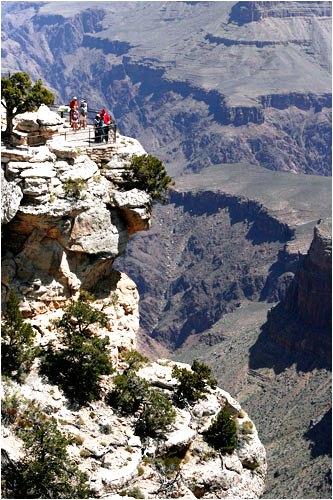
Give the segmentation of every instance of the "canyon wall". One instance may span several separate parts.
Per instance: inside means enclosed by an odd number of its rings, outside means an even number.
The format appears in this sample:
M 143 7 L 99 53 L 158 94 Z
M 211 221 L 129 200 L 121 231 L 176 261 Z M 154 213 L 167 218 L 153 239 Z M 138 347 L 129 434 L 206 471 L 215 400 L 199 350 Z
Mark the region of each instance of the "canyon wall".
M 323 2 L 314 3 L 294 2 L 284 6 L 278 2 L 198 3 L 180 2 L 175 4 L 140 6 L 135 10 L 130 3 L 114 10 L 111 5 L 88 4 L 83 7 L 70 2 L 61 13 L 47 1 L 43 6 L 36 4 L 26 5 L 16 12 L 13 7 L 6 6 L 3 18 L 3 71 L 25 70 L 34 78 L 41 77 L 57 92 L 59 102 L 66 102 L 75 94 L 87 97 L 90 109 L 99 109 L 102 104 L 108 104 L 124 133 L 138 138 L 144 146 L 167 161 L 170 173 L 201 170 L 212 164 L 246 161 L 264 166 L 269 169 L 329 175 L 331 162 L 330 8 L 330 4 Z

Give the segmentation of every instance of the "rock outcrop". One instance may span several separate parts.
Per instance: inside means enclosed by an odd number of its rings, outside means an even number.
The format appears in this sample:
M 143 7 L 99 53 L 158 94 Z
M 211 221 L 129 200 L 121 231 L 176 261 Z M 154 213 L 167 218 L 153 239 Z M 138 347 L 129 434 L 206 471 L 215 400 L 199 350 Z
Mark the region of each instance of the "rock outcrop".
M 294 2 L 264 1 L 260 2 L 250 1 L 240 1 L 233 6 L 230 13 L 229 20 L 230 22 L 234 22 L 240 25 L 259 21 L 266 18 L 282 18 L 324 16 L 331 16 L 331 3 L 326 1 L 318 2 Z
M 137 189 L 123 191 L 122 185 L 125 165 L 134 153 L 142 154 L 143 150 L 137 141 L 123 138 L 113 148 L 114 157 L 122 154 L 122 161 L 116 164 L 116 175 L 112 176 L 114 158 L 101 169 L 99 164 L 90 158 L 90 148 L 68 146 L 59 135 L 46 145 L 39 147 L 22 147 L 3 149 L 2 154 L 4 176 L 4 190 L 3 203 L 4 221 L 9 223 L 3 228 L 5 233 L 3 269 L 4 300 L 9 286 L 25 299 L 25 315 L 32 315 L 37 311 L 46 310 L 51 306 L 57 307 L 81 289 L 91 290 L 101 281 L 114 273 L 112 266 L 114 259 L 124 251 L 130 234 L 148 228 L 150 223 L 151 199 L 145 192 Z M 32 122 L 39 119 L 40 110 L 36 113 L 28 113 Z M 19 124 L 27 120 L 23 117 Z
M 283 347 L 289 352 L 306 357 L 308 353 L 312 353 L 312 363 L 329 367 L 331 360 L 331 323 L 332 266 L 331 259 L 332 255 L 331 224 L 327 219 L 319 222 L 314 229 L 314 236 L 307 255 L 300 260 L 298 269 L 290 284 L 285 297 L 277 306 L 270 310 L 259 341 L 269 340 Z M 258 353 L 258 347 L 254 346 L 254 351 Z
M 133 139 L 122 137 L 112 146 L 72 148 L 58 135 L 41 147 L 20 147 L 2 150 L 4 179 L 4 188 L 13 192 L 16 196 L 5 195 L 4 254 L 2 280 L 4 302 L 9 290 L 14 290 L 21 300 L 20 307 L 28 321 L 38 333 L 36 341 L 43 348 L 58 341 L 55 321 L 61 317 L 65 306 L 86 289 L 94 295 L 93 306 L 107 314 L 107 324 L 98 330 L 98 335 L 109 338 L 109 353 L 114 367 L 120 374 L 126 367 L 120 353 L 135 348 L 137 331 L 139 327 L 138 303 L 139 297 L 135 284 L 124 274 L 114 269 L 113 262 L 123 251 L 131 234 L 150 227 L 151 198 L 142 190 L 125 188 L 125 169 L 132 155 L 145 153 L 140 144 Z M 145 498 L 235 498 L 258 498 L 263 492 L 267 465 L 264 448 L 259 439 L 255 426 L 238 402 L 220 388 L 209 389 L 206 400 L 201 400 L 190 409 L 175 408 L 176 419 L 167 431 L 155 438 L 141 439 L 135 432 L 135 414 L 128 417 L 120 415 L 108 405 L 105 397 L 113 386 L 113 375 L 103 376 L 101 399 L 81 408 L 72 409 L 60 388 L 49 383 L 39 374 L 39 359 L 35 361 L 29 374 L 22 384 L 11 382 L 4 385 L 5 396 L 18 395 L 24 408 L 25 401 L 35 401 L 55 417 L 61 430 L 74 436 L 73 444 L 69 446 L 70 456 L 88 476 L 91 487 L 99 498 L 118 498 L 118 492 L 130 496 L 134 487 L 140 488 Z M 203 440 L 203 433 L 219 410 L 228 407 L 237 424 L 237 446 L 233 452 L 222 457 Z M 178 382 L 172 375 L 173 362 L 163 359 L 145 366 L 137 373 L 153 387 L 157 387 L 172 400 Z M 22 443 L 9 424 L 2 426 L 5 466 L 13 467 L 23 456 Z M 173 474 L 161 465 L 165 457 L 176 456 L 179 462 Z
M 25 145 L 34 146 L 43 145 L 55 134 L 62 128 L 64 120 L 57 113 L 53 112 L 45 105 L 41 105 L 37 112 L 27 112 L 17 115 L 14 120 L 14 128 L 12 136 L 13 145 Z

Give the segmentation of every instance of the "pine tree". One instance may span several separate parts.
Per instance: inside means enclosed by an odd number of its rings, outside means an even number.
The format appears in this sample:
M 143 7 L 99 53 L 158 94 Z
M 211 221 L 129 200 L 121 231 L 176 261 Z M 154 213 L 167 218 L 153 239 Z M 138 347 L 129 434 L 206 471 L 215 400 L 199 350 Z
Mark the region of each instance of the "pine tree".
M 237 444 L 237 428 L 236 423 L 228 409 L 225 406 L 217 415 L 208 429 L 203 435 L 205 440 L 213 447 L 223 453 L 230 453 L 236 448 Z
M 17 72 L 15 73 L 1 78 L 1 91 L 2 95 L 1 102 L 6 110 L 6 115 L 7 127 L 4 135 L 6 138 L 10 138 L 13 130 L 13 120 L 16 115 L 28 111 L 32 111 L 39 107 L 43 103 L 47 105 L 53 104 L 54 100 L 54 96 L 50 90 L 43 86 L 41 79 L 32 84 L 30 77 L 26 72 Z
M 19 437 L 23 440 L 25 456 L 23 460 L 16 466 L 15 471 L 7 470 L 3 479 L 3 496 L 9 498 L 90 498 L 92 494 L 87 482 L 87 478 L 69 458 L 67 448 L 71 441 L 58 429 L 56 420 L 42 412 L 39 406 L 31 402 L 26 411 L 20 414 L 16 421 L 15 430 Z
M 109 375 L 113 370 L 107 347 L 110 339 L 100 337 L 92 331 L 91 327 L 97 325 L 103 328 L 107 323 L 107 317 L 104 313 L 93 308 L 88 302 L 86 297 L 81 295 L 78 301 L 71 304 L 67 307 L 62 317 L 56 324 L 59 330 L 62 347 L 58 349 L 51 345 L 42 358 L 41 369 L 42 373 L 48 376 L 51 382 L 59 385 L 70 400 L 83 404 L 98 399 L 100 392 L 100 375 Z
M 176 414 L 171 402 L 165 394 L 160 391 L 151 388 L 143 402 L 142 407 L 135 428 L 137 434 L 143 437 L 149 436 L 154 437 L 168 430 L 169 426 L 174 422 Z
M 21 382 L 25 375 L 28 373 L 35 358 L 39 354 L 39 349 L 34 346 L 35 337 L 36 335 L 31 325 L 23 320 L 22 314 L 19 308 L 19 300 L 13 291 L 10 291 L 5 311 L 3 315 L 2 326 L 1 356 L 2 370 L 2 374 L 13 378 Z
M 163 201 L 165 199 L 168 188 L 173 183 L 172 178 L 168 176 L 162 161 L 152 155 L 149 155 L 133 155 L 130 166 L 127 169 L 127 177 L 128 187 L 141 189 L 146 191 L 154 200 L 159 200 Z
M 172 373 L 173 377 L 177 378 L 179 382 L 175 395 L 175 401 L 180 406 L 184 406 L 187 404 L 192 404 L 204 397 L 209 387 L 215 388 L 217 384 L 216 379 L 212 376 L 211 369 L 209 366 L 197 360 L 194 360 L 191 367 L 191 371 L 185 368 L 174 367 Z

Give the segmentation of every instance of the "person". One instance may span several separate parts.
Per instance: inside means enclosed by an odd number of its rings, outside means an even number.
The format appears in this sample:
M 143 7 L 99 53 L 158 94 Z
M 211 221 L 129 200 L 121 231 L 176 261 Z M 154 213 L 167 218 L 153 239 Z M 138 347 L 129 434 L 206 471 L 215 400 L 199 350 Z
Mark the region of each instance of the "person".
M 111 121 L 111 117 L 107 110 L 106 109 L 103 115 L 103 129 L 102 140 L 105 140 L 106 143 L 108 143 L 109 136 L 109 132 Z
M 78 106 L 79 104 L 76 96 L 73 96 L 73 97 L 69 104 L 70 110 L 69 117 L 70 123 L 72 126 L 72 122 L 73 112 L 78 109 Z
M 96 143 L 100 143 L 101 142 L 102 134 L 102 129 L 103 121 L 99 113 L 97 114 L 96 115 L 94 121 L 95 140 Z
M 71 123 L 72 129 L 76 131 L 78 129 L 79 119 L 79 113 L 77 109 L 73 109 L 72 112 Z
M 80 122 L 79 120 L 80 128 L 81 128 L 85 129 L 87 125 L 87 117 L 88 107 L 86 101 L 83 99 L 81 102 L 80 109 L 79 107 L 80 117 Z

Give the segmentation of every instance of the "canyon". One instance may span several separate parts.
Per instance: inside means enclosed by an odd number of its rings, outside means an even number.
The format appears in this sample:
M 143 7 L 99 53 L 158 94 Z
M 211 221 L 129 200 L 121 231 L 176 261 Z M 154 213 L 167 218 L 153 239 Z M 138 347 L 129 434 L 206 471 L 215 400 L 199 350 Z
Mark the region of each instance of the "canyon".
M 331 2 L 130 2 L 122 3 L 70 2 L 16 3 L 3 5 L 2 71 L 28 71 L 34 79 L 41 78 L 54 90 L 58 103 L 67 103 L 73 94 L 85 97 L 91 110 L 107 104 L 124 134 L 138 138 L 146 150 L 161 158 L 177 182 L 166 205 L 155 206 L 151 230 L 133 236 L 123 257 L 117 258 L 115 266 L 135 280 L 141 296 L 139 347 L 153 358 L 163 355 L 189 363 L 197 356 L 213 365 L 220 384 L 239 398 L 256 423 L 268 454 L 268 477 L 264 496 L 284 498 L 325 498 L 331 496 L 329 448 L 324 443 L 330 433 L 330 368 L 327 356 L 329 323 L 330 268 L 326 263 L 330 251 L 331 99 Z M 309 292 L 313 284 L 320 293 L 318 301 Z

